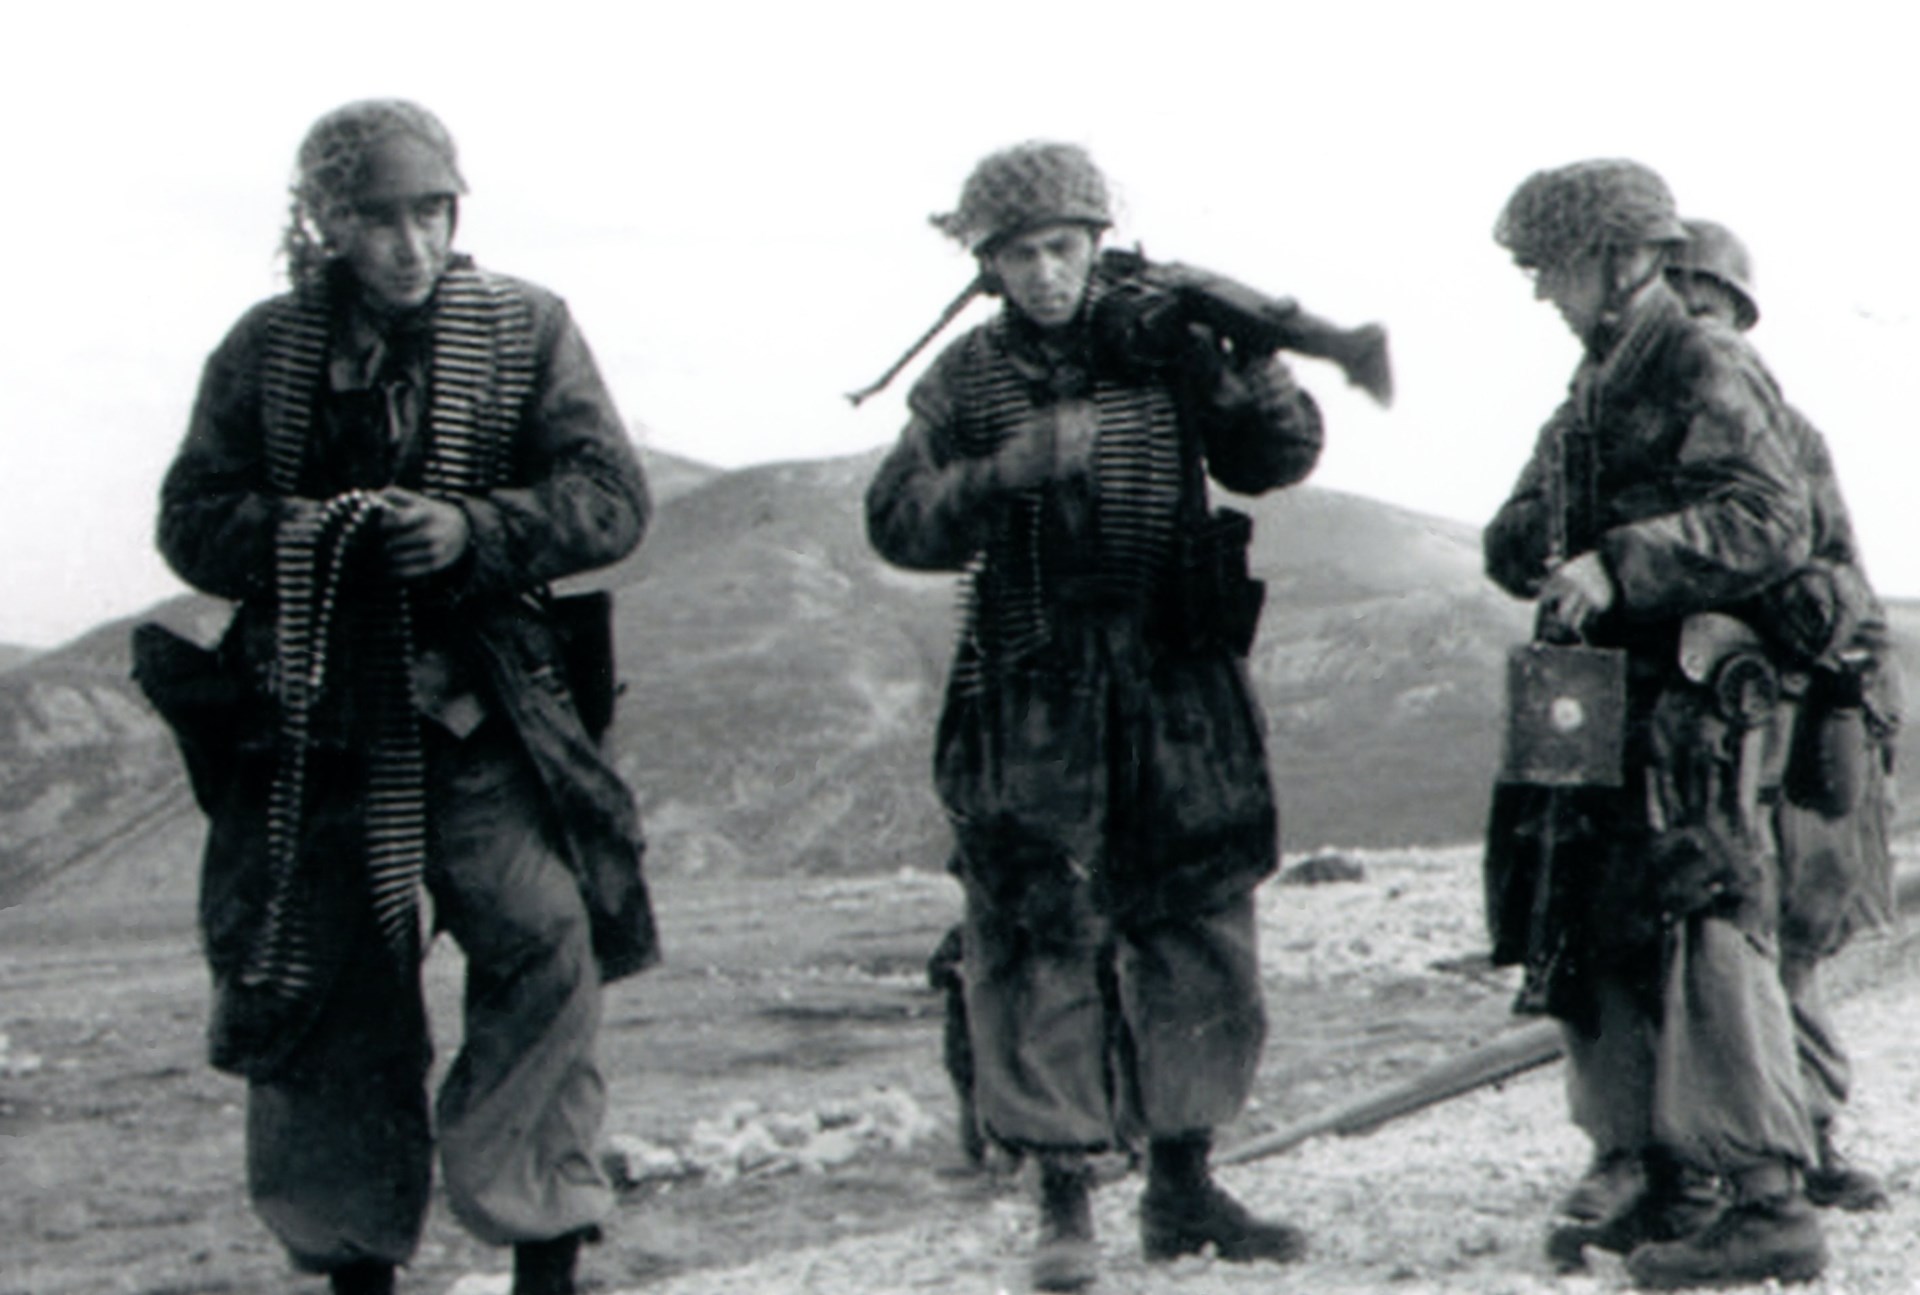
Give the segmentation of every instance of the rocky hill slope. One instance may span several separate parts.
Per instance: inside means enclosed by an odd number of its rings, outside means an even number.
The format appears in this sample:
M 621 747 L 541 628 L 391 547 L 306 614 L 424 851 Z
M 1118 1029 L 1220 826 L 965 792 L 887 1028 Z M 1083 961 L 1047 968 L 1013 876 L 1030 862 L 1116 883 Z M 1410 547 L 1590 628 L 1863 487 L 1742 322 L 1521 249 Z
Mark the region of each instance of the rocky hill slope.
M 724 471 L 650 454 L 660 507 L 650 539 L 625 563 L 571 583 L 616 588 L 617 646 L 627 691 L 609 741 L 618 766 L 637 790 L 650 828 L 653 868 L 686 873 L 851 873 L 940 863 L 947 844 L 927 773 L 932 731 L 954 630 L 953 581 L 891 570 L 864 541 L 861 498 L 879 454 Z M 1289 849 L 1467 841 L 1477 836 L 1498 751 L 1502 657 L 1526 632 L 1526 610 L 1483 580 L 1475 528 L 1308 486 L 1237 504 L 1257 517 L 1253 567 L 1268 583 L 1267 608 L 1250 666 L 1266 711 Z M 0 904 L 11 902 L 62 863 L 183 803 L 184 791 L 171 742 L 128 679 L 127 622 L 111 623 L 0 675 Z M 208 642 L 227 614 L 222 603 L 187 594 L 148 613 Z M 1920 606 L 1895 609 L 1909 674 L 1920 678 Z

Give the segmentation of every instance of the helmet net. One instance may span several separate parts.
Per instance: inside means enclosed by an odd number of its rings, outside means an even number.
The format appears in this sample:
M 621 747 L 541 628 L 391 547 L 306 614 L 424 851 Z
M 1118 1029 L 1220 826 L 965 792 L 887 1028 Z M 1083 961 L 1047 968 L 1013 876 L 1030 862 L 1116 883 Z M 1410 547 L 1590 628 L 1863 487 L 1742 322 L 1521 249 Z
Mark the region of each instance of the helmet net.
M 1673 197 L 1662 177 L 1642 164 L 1626 159 L 1597 159 L 1533 173 L 1515 190 L 1496 222 L 1493 238 L 1525 268 L 1556 266 L 1593 251 L 1652 243 L 1682 243 L 1687 235 L 1678 218 Z
M 412 135 L 443 159 L 461 193 L 466 187 L 458 169 L 456 148 L 450 132 L 434 114 L 417 104 L 401 99 L 368 99 L 347 104 L 324 115 L 309 129 L 298 150 L 291 194 L 289 222 L 281 244 L 295 283 L 309 282 L 323 267 L 327 257 L 323 223 L 350 209 L 366 178 L 370 153 L 376 144 L 397 135 Z
M 937 228 L 977 253 L 990 252 L 994 245 L 1019 233 L 1053 223 L 1076 222 L 1104 228 L 1113 222 L 1106 181 L 1086 150 L 1074 144 L 1031 141 L 989 155 L 978 164 L 966 180 L 956 210 L 929 218 Z

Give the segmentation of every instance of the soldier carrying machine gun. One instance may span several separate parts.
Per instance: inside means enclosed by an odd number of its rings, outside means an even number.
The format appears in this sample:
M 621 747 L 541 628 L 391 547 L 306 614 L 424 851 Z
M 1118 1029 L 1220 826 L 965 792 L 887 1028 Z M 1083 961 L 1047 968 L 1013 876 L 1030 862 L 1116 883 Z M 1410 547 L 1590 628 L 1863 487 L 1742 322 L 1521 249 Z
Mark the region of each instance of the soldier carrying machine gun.
M 1360 387 L 1383 407 L 1392 405 L 1393 385 L 1386 329 L 1378 323 L 1343 329 L 1305 310 L 1291 298 L 1270 296 L 1228 277 L 1179 262 L 1151 262 L 1138 250 L 1107 249 L 1100 253 L 1093 274 L 1108 289 L 1095 313 L 1095 328 L 1117 336 L 1123 352 L 1173 354 L 1191 326 L 1201 326 L 1243 355 L 1263 355 L 1282 350 L 1336 363 L 1351 385 Z M 990 271 L 983 270 L 942 312 L 938 319 L 879 379 L 847 397 L 855 407 L 882 390 L 978 296 L 999 294 Z M 1123 319 L 1131 328 L 1113 327 Z
M 1096 1279 L 1090 1153 L 1140 1149 L 1147 1181 L 1139 1212 L 1141 1253 L 1152 1262 L 1212 1249 L 1225 1262 L 1293 1262 L 1306 1251 L 1298 1227 L 1251 1213 L 1212 1180 L 1212 1133 L 1238 1116 L 1250 1091 L 1266 1030 L 1252 892 L 1277 867 L 1278 819 L 1261 725 L 1243 661 L 1253 643 L 1265 587 L 1246 570 L 1251 518 L 1209 503 L 1209 482 L 1250 497 L 1305 480 L 1322 449 L 1322 416 L 1278 352 L 1284 348 L 1334 358 L 1383 402 L 1390 391 L 1383 330 L 1341 331 L 1222 277 L 1098 248 L 1111 219 L 1104 177 L 1081 148 L 1032 142 L 984 158 L 938 227 L 975 253 L 983 270 L 940 326 L 981 291 L 1004 297 L 1005 310 L 947 345 L 910 393 L 908 423 L 866 493 L 868 536 L 884 558 L 905 569 L 963 573 L 964 620 L 935 742 L 935 784 L 955 830 L 952 866 L 966 890 L 960 978 L 973 1064 L 969 1088 L 986 1139 L 1037 1159 L 1039 1229 L 1030 1272 L 1036 1290 L 1079 1290 Z

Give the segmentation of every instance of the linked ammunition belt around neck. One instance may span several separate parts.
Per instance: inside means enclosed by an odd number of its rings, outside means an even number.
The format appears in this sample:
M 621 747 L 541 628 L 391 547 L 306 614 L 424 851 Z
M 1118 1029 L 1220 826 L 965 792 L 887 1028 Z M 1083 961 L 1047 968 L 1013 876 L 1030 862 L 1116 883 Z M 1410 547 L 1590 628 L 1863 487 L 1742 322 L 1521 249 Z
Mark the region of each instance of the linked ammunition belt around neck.
M 1114 605 L 1136 605 L 1152 593 L 1167 569 L 1182 511 L 1183 461 L 1179 412 L 1174 396 L 1164 385 L 1122 385 L 1096 377 L 1090 391 L 1100 431 L 1094 463 L 1099 564 L 1090 582 L 1080 581 L 1080 593 Z M 1030 657 L 1051 641 L 1054 629 L 1050 610 L 1059 594 L 1043 546 L 1045 488 L 1035 487 L 1019 496 L 1007 519 L 975 559 L 963 588 L 963 631 L 986 658 L 1004 664 Z M 958 450 L 969 456 L 990 456 L 1053 398 L 1031 372 L 1009 355 L 1005 318 L 994 322 L 972 362 L 959 371 L 954 434 Z
M 378 500 L 366 492 L 353 490 L 282 526 L 276 543 L 277 678 L 282 742 L 269 805 L 268 850 L 273 880 L 265 920 L 241 975 L 244 983 L 290 999 L 303 999 L 321 986 L 323 958 L 304 903 L 299 867 L 312 711 L 325 685 L 336 606 L 343 595 L 348 556 L 358 545 L 378 543 Z M 448 272 L 437 288 L 431 316 L 430 389 L 423 485 L 430 494 L 486 490 L 500 481 L 513 434 L 534 381 L 532 321 L 529 303 L 505 281 L 463 265 Z M 368 882 L 378 926 L 390 948 L 409 966 L 419 949 L 417 890 L 426 858 L 425 774 L 419 721 L 411 701 L 412 607 L 405 587 L 362 574 L 350 594 L 371 613 L 358 619 L 370 667 L 357 683 L 368 691 L 375 725 L 367 755 L 365 826 Z M 275 493 L 298 497 L 305 473 L 312 421 L 330 346 L 332 307 L 325 292 L 312 290 L 281 299 L 269 321 L 261 378 L 267 473 Z

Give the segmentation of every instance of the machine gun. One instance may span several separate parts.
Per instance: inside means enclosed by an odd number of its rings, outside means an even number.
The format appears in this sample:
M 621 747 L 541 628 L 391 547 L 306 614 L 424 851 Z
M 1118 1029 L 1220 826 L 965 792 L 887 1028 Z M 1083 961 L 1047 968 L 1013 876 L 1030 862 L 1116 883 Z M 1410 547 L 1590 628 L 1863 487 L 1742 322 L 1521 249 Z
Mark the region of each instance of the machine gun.
M 1391 404 L 1393 387 L 1386 329 L 1378 323 L 1343 329 L 1304 310 L 1293 299 L 1273 297 L 1219 274 L 1178 263 L 1153 263 L 1136 250 L 1110 249 L 1101 253 L 1094 270 L 1106 288 L 1094 326 L 1103 343 L 1128 360 L 1150 365 L 1179 352 L 1191 325 L 1200 325 L 1244 356 L 1266 355 L 1281 350 L 1330 361 L 1340 367 L 1350 383 L 1361 388 L 1383 406 Z M 856 406 L 880 391 L 978 295 L 994 291 L 990 277 L 982 273 L 948 305 L 936 322 L 877 381 L 847 397 Z
M 1099 257 L 1098 272 L 1108 285 L 1095 316 L 1096 336 L 1128 357 L 1150 365 L 1154 356 L 1177 354 L 1191 326 L 1198 325 L 1230 345 L 1236 354 L 1251 357 L 1285 351 L 1334 362 L 1352 385 L 1362 388 L 1384 407 L 1392 403 L 1393 387 L 1386 332 L 1378 323 L 1343 329 L 1301 308 L 1292 298 L 1275 298 L 1218 273 L 1178 263 L 1152 263 L 1137 251 L 1108 250 Z

